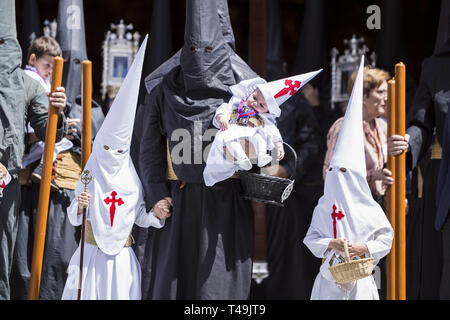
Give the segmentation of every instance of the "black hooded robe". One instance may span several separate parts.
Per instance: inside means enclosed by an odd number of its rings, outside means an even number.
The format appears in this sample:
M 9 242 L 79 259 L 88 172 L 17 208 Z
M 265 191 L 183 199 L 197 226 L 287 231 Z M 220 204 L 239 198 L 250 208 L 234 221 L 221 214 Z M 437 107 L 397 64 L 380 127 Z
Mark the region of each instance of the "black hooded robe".
M 413 169 L 419 161 L 424 164 L 421 166 L 423 179 L 423 196 L 422 201 L 416 201 L 411 204 L 408 215 L 408 220 L 414 221 L 418 224 L 407 224 L 411 228 L 415 228 L 418 232 L 407 232 L 415 235 L 407 240 L 407 257 L 420 256 L 415 261 L 416 265 L 407 264 L 407 278 L 414 279 L 420 283 L 413 292 L 408 289 L 407 299 L 439 299 L 440 282 L 443 262 L 442 249 L 442 234 L 435 229 L 436 207 L 436 188 L 440 162 L 439 158 L 429 158 L 423 163 L 423 157 L 430 157 L 429 149 L 435 142 L 436 138 L 441 146 L 444 126 L 450 100 L 450 75 L 442 70 L 450 69 L 450 38 L 432 56 L 423 60 L 421 76 L 415 97 L 407 118 L 408 126 L 407 132 L 410 136 L 410 150 L 407 154 L 407 160 Z M 412 217 L 410 213 L 418 216 Z M 414 275 L 410 272 L 414 270 Z
M 217 107 L 232 98 L 228 87 L 242 80 L 255 76 L 249 67 L 239 58 L 225 41 L 220 28 L 217 4 L 213 1 L 187 0 L 185 43 L 180 55 L 180 66 L 174 67 L 150 93 L 146 99 L 147 120 L 140 143 L 139 174 L 144 187 L 147 210 L 151 209 L 156 202 L 169 195 L 173 201 L 172 215 L 162 229 L 155 230 L 151 242 L 151 267 L 148 271 L 149 289 L 142 297 L 149 299 L 247 299 L 250 293 L 253 247 L 253 214 L 249 201 L 240 198 L 241 185 L 238 179 L 229 179 L 209 188 L 204 185 L 203 172 L 205 161 L 204 152 L 215 132 L 212 125 L 212 118 Z M 168 180 L 167 147 L 171 155 L 173 170 L 179 180 Z

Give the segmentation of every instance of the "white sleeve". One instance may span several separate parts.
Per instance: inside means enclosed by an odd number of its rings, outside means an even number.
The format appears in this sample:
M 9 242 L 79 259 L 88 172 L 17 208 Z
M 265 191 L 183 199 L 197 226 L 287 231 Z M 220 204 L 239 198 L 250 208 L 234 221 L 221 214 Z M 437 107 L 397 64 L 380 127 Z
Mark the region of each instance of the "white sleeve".
M 154 215 L 153 209 L 146 213 L 146 209 L 145 202 L 143 199 L 142 187 L 141 190 L 139 200 L 136 209 L 136 215 L 135 224 L 143 228 L 147 228 L 151 226 L 157 228 L 162 228 L 165 224 L 165 219 L 160 219 Z
M 378 261 L 389 253 L 391 249 L 394 234 L 391 227 L 384 227 L 376 232 L 373 240 L 370 240 L 365 243 L 369 251 L 369 253 L 374 259 L 374 264 L 378 263 Z
M 274 143 L 279 142 L 283 142 L 283 140 L 280 132 L 276 125 L 276 122 L 274 118 L 264 115 L 261 114 L 264 120 L 264 128 L 263 126 L 264 133 L 268 139 Z
M 78 194 L 76 194 L 70 205 L 67 209 L 67 213 L 70 223 L 74 226 L 78 226 L 82 224 L 82 219 L 83 215 L 81 214 L 78 215 Z M 90 208 L 86 209 L 89 210 L 89 209 Z
M 157 228 L 162 228 L 165 224 L 165 219 L 160 219 L 154 215 L 153 209 L 149 211 L 151 212 L 146 212 L 145 209 L 145 202 L 143 202 L 138 206 L 139 208 L 136 217 L 135 224 L 143 228 L 147 228 L 151 226 Z
M 326 253 L 327 252 L 329 248 L 328 249 L 329 242 L 333 239 L 331 238 L 326 238 L 321 235 L 319 231 L 314 228 L 315 227 L 310 226 L 306 235 L 303 241 L 303 242 L 314 255 L 319 258 L 324 258 Z
M 269 124 L 266 128 L 267 131 L 269 136 L 271 137 L 273 143 L 279 142 L 283 142 L 283 140 L 281 134 L 278 129 L 276 125 L 272 124 Z

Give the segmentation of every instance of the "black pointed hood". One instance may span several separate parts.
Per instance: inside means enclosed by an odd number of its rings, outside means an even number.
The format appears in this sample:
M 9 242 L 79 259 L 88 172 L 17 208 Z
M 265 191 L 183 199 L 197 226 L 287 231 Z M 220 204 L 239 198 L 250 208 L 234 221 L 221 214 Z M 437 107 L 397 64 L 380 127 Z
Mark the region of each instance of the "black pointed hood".
M 62 84 L 65 88 L 68 104 L 66 113 L 69 117 L 82 119 L 81 90 L 82 66 L 82 61 L 88 59 L 86 45 L 83 0 L 59 0 L 59 4 L 57 22 L 57 30 L 56 39 L 60 45 L 62 50 L 64 61 Z M 105 119 L 101 106 L 96 101 L 92 100 L 91 120 L 92 132 L 93 139 Z M 73 142 L 77 152 L 81 146 L 81 121 L 76 126 L 77 131 Z
M 144 66 L 144 74 L 148 75 L 149 74 L 156 69 L 165 61 L 170 58 L 173 52 L 172 40 L 171 17 L 170 13 L 171 11 L 171 0 L 154 0 L 152 15 L 150 35 L 146 63 Z
M 21 39 L 20 41 L 22 49 L 23 55 L 23 65 L 27 65 L 27 55 L 28 49 L 31 44 L 31 37 L 34 32 L 35 39 L 42 35 L 42 30 L 39 10 L 38 1 L 36 0 L 23 0 L 23 20 L 21 34 Z
M 267 12 L 267 36 L 266 59 L 266 80 L 269 81 L 280 79 L 288 76 L 283 58 L 284 54 L 283 50 L 282 31 L 280 17 L 280 9 L 279 0 L 267 0 L 267 4 L 266 8 Z
M 234 34 L 231 23 L 229 12 L 228 4 L 227 0 L 217 0 L 217 7 L 219 18 L 220 24 L 222 29 L 222 33 L 225 40 L 230 46 L 234 51 L 235 49 L 235 39 Z
M 434 54 L 439 54 L 450 51 L 450 0 L 442 0 L 441 5 L 440 11 L 440 15 L 434 51 Z
M 142 73 L 141 87 L 139 93 L 138 107 L 135 119 L 132 140 L 130 150 L 130 155 L 139 174 L 139 163 L 138 158 L 140 150 L 140 139 L 147 120 L 146 116 L 149 106 L 145 104 L 145 98 L 157 84 L 159 84 L 164 76 L 173 68 L 180 65 L 179 59 L 180 51 L 175 55 L 171 56 L 173 50 L 172 46 L 171 9 L 171 0 L 154 0 L 152 15 L 149 43 Z
M 232 72 L 235 79 L 235 83 L 238 83 L 243 80 L 253 78 L 258 76 L 251 68 L 235 51 L 235 39 L 229 13 L 228 0 L 217 0 L 217 5 L 218 13 L 224 39 L 229 46 L 227 49 L 230 57 L 231 63 Z
M 249 78 L 257 77 L 257 75 L 240 56 L 238 56 L 234 50 L 235 42 L 234 35 L 229 14 L 228 5 L 227 0 L 217 0 L 217 11 L 224 40 L 231 47 L 227 49 L 231 62 L 231 66 L 234 78 L 236 83 Z M 156 85 L 160 83 L 163 77 L 171 70 L 180 65 L 181 48 L 180 50 L 153 70 L 150 74 L 146 73 L 145 82 L 146 91 L 149 93 Z M 152 46 L 152 38 L 150 41 L 150 46 Z M 154 34 L 152 31 L 150 35 Z M 168 5 L 164 6 L 168 8 Z
M 81 93 L 81 62 L 87 58 L 86 42 L 85 37 L 84 10 L 82 0 L 60 0 L 59 5 L 57 23 L 57 32 L 56 39 L 60 45 L 63 53 L 64 64 L 62 84 L 65 88 L 68 101 L 72 104 Z
M 383 2 L 381 18 L 381 23 L 382 27 L 378 31 L 376 45 L 376 52 L 377 56 L 376 65 L 379 68 L 387 70 L 393 74 L 393 69 L 396 63 L 404 59 L 405 53 L 404 42 L 403 40 L 405 35 L 403 10 L 401 1 L 384 0 Z
M 220 22 L 219 15 L 223 15 L 227 10 L 220 11 L 216 1 L 192 0 L 187 0 L 186 11 L 186 19 L 185 42 L 181 50 L 146 77 L 146 87 L 149 94 L 147 102 L 145 106 L 149 108 L 158 108 L 162 114 L 161 130 L 168 139 L 169 151 L 177 154 L 180 147 L 180 142 L 169 138 L 174 136 L 178 136 L 181 132 L 189 135 L 193 139 L 183 139 L 182 148 L 183 155 L 191 154 L 192 163 L 173 161 L 173 168 L 178 178 L 183 181 L 203 183 L 203 172 L 205 165 L 203 156 L 204 150 L 210 145 L 210 139 L 200 139 L 212 125 L 212 120 L 216 110 L 223 102 L 228 102 L 232 95 L 229 87 L 242 80 L 257 76 L 253 71 L 234 51 L 226 39 L 227 35 L 223 36 L 224 29 Z M 222 16 L 222 21 L 228 21 L 229 17 Z M 138 137 L 140 132 L 135 132 Z
M 218 9 L 216 1 L 191 0 L 187 0 L 186 7 L 186 19 L 184 41 L 184 45 L 181 52 L 180 61 L 183 74 L 184 86 L 187 94 L 196 99 L 214 96 L 221 96 L 224 92 L 228 92 L 228 86 L 235 84 L 229 56 L 227 48 L 228 46 L 222 33 L 222 29 L 218 13 Z M 205 89 L 209 92 L 205 95 Z
M 305 0 L 303 21 L 300 32 L 300 37 L 295 64 L 291 74 L 299 74 L 323 68 L 328 64 L 326 56 L 324 32 L 324 0 Z
M 139 93 L 138 105 L 142 104 L 144 100 L 146 91 L 145 78 L 171 57 L 173 51 L 172 46 L 172 41 L 171 18 L 170 12 L 171 2 L 170 0 L 154 0 L 151 19 L 151 26 L 149 34 L 149 42 L 143 67 L 141 85 Z

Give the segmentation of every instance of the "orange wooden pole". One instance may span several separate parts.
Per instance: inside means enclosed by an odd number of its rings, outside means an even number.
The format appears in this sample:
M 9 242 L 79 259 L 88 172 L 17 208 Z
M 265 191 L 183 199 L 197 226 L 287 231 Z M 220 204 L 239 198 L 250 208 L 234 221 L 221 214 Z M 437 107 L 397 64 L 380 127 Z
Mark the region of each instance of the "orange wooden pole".
M 396 216 L 395 220 L 397 232 L 396 235 L 396 284 L 396 292 L 398 300 L 406 300 L 406 213 L 405 202 L 406 194 L 405 190 L 406 174 L 406 162 L 405 153 L 403 153 L 396 157 L 395 165 L 396 169 L 396 186 L 395 190 L 396 200 Z M 404 136 L 406 123 L 405 115 L 406 87 L 406 75 L 405 66 L 402 62 L 395 64 L 395 90 L 396 112 L 396 134 Z
M 91 153 L 91 117 L 92 95 L 92 62 L 88 60 L 84 60 L 82 63 L 82 124 L 82 149 L 81 166 L 83 170 Z M 78 292 L 77 299 L 81 301 L 83 267 L 85 230 L 86 222 L 86 209 L 83 209 L 81 232 L 80 255 L 79 280 Z
M 53 162 L 53 158 L 56 136 L 57 125 L 59 114 L 59 109 L 55 107 L 50 103 L 48 110 L 48 116 L 44 152 L 42 175 L 38 204 L 36 228 L 34 241 L 30 281 L 28 295 L 28 300 L 37 300 L 39 297 L 40 284 L 46 231 L 50 190 L 50 186 Z M 55 92 L 56 88 L 61 86 L 63 66 L 63 57 L 55 57 L 53 60 L 53 67 L 51 87 L 51 93 Z
M 394 237 L 394 241 L 390 253 L 387 257 L 387 300 L 396 300 L 396 272 L 395 265 L 396 257 L 395 234 Z M 395 111 L 395 80 L 393 79 L 388 81 L 388 108 L 387 112 L 388 124 L 388 138 L 396 133 Z M 395 211 L 396 206 L 395 203 L 396 198 L 395 196 L 396 180 L 394 184 L 387 188 L 386 197 L 386 208 L 388 217 L 393 229 L 396 230 Z M 388 156 L 387 168 L 392 172 L 392 176 L 396 177 L 395 158 L 396 157 Z
M 83 170 L 87 162 L 91 153 L 92 148 L 91 141 L 91 118 L 92 96 L 92 62 L 88 60 L 84 60 L 82 63 L 82 105 L 83 109 L 82 118 L 82 152 L 81 165 Z

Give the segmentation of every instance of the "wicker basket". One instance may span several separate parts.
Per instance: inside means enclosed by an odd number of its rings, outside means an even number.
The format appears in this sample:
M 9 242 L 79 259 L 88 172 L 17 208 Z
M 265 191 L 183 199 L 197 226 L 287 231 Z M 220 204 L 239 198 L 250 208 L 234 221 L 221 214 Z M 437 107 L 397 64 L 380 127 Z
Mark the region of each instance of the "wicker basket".
M 293 189 L 295 181 L 292 174 L 290 178 L 284 178 L 248 172 L 249 171 L 238 171 L 243 189 L 242 197 L 245 198 L 260 201 L 269 204 L 274 204 L 280 206 L 284 206 L 284 202 L 290 195 Z M 295 151 L 291 146 L 284 142 L 283 142 L 291 151 L 295 159 L 294 172 L 295 172 L 297 164 L 297 156 Z
M 350 260 L 348 249 L 347 241 L 345 241 L 345 262 L 331 266 L 329 269 L 333 277 L 337 283 L 342 284 L 347 283 L 364 278 L 372 274 L 373 268 L 373 257 L 355 260 Z

